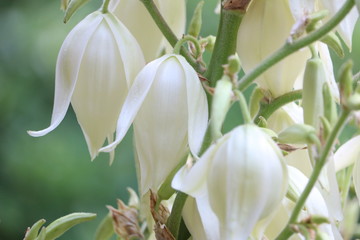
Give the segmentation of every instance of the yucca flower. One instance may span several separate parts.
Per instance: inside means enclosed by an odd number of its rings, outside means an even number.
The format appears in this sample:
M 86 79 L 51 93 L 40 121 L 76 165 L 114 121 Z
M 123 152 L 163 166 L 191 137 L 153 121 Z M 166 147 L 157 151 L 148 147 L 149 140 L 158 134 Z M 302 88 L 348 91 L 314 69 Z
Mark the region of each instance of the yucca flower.
M 167 41 L 160 31 L 159 29 L 141 1 L 137 0 L 114 0 L 110 2 L 110 8 L 119 19 L 123 22 L 138 41 L 147 62 L 151 61 L 160 56 L 161 51 L 167 46 L 168 46 Z M 154 2 L 167 23 L 174 33 L 179 38 L 185 33 L 186 13 L 186 5 L 185 0 L 154 0 Z
M 247 240 L 256 224 L 260 220 L 270 215 L 273 211 L 280 203 L 286 192 L 287 186 L 287 170 L 280 150 L 269 136 L 259 128 L 254 125 L 248 124 L 238 127 L 222 137 L 208 149 L 200 159 L 191 169 L 185 166 L 176 174 L 172 183 L 173 188 L 177 189 L 190 195 L 196 199 L 198 208 L 209 205 L 212 210 L 218 218 L 220 227 L 220 239 L 235 240 Z M 204 227 L 213 223 L 213 219 L 199 209 L 200 214 Z
M 184 57 L 174 54 L 168 54 L 147 64 L 137 76 L 132 86 L 126 99 L 118 120 L 116 140 L 111 144 L 101 149 L 101 151 L 112 151 L 125 135 L 134 119 L 134 132 L 136 152 L 140 175 L 140 188 L 143 195 L 150 189 L 156 192 L 160 185 L 179 162 L 187 153 L 189 149 L 192 153 L 196 155 L 200 148 L 207 127 L 208 117 L 208 108 L 206 95 L 196 72 L 187 62 Z
M 67 36 L 61 48 L 57 59 L 55 85 L 55 98 L 50 127 L 40 131 L 29 131 L 30 135 L 36 137 L 42 136 L 54 130 L 62 121 L 71 102 L 86 140 L 91 157 L 94 160 L 107 137 L 111 143 L 114 134 L 118 117 L 129 87 L 136 75 L 145 64 L 141 50 L 135 39 L 126 28 L 115 16 L 110 13 L 105 14 L 98 11 L 89 15 L 77 25 Z

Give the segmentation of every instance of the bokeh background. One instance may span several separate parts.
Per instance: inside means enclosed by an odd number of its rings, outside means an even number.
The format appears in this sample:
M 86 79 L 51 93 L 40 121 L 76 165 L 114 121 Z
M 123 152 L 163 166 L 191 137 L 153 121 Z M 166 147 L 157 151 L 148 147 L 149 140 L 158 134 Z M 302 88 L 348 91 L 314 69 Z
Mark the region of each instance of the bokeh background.
M 54 90 L 54 79 L 56 60 L 61 44 L 72 27 L 88 14 L 101 6 L 101 0 L 93 0 L 78 12 L 66 25 L 62 23 L 63 13 L 60 9 L 60 1 L 33 0 L 0 0 L 0 7 L 0 240 L 23 239 L 26 228 L 43 217 L 49 223 L 57 218 L 70 213 L 83 211 L 97 213 L 97 220 L 80 225 L 66 233 L 61 239 L 92 239 L 97 225 L 107 213 L 106 205 L 115 205 L 117 198 L 128 200 L 127 186 L 137 189 L 132 149 L 132 136 L 131 132 L 118 147 L 114 164 L 109 167 L 107 154 L 102 154 L 91 163 L 85 141 L 72 109 L 70 107 L 64 120 L 56 130 L 46 136 L 39 138 L 31 138 L 25 131 L 42 129 L 49 124 L 52 110 Z M 218 23 L 218 16 L 213 13 L 217 0 L 206 0 L 204 8 L 204 24 L 201 35 L 215 34 Z M 355 64 L 354 71 L 360 70 L 359 24 L 354 36 L 354 50 L 346 58 L 353 57 Z M 242 120 L 237 106 L 232 109 L 227 119 L 225 129 L 229 130 Z M 189 19 L 198 0 L 188 0 L 187 5 Z M 352 133 L 342 135 L 342 139 L 348 138 Z M 341 61 L 336 60 L 335 72 Z

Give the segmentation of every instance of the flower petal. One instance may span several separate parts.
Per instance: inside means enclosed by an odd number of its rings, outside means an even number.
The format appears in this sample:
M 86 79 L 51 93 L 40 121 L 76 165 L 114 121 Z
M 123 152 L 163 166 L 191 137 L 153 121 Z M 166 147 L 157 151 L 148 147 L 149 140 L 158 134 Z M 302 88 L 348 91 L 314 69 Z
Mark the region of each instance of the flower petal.
M 111 152 L 121 141 L 126 134 L 132 123 L 137 113 L 140 108 L 152 85 L 156 75 L 158 67 L 163 61 L 170 56 L 166 55 L 162 57 L 151 62 L 144 67 L 137 76 L 133 84 L 130 89 L 121 111 L 119 117 L 117 124 L 116 137 L 114 142 L 104 147 L 99 150 L 101 152 Z
M 104 16 L 113 34 L 119 48 L 121 57 L 123 60 L 123 66 L 125 70 L 126 79 L 129 89 L 135 78 L 140 71 L 145 65 L 145 60 L 140 47 L 137 41 L 129 31 L 114 15 L 109 13 Z
M 177 58 L 183 67 L 185 75 L 187 92 L 188 118 L 188 140 L 190 149 L 193 155 L 197 156 L 201 146 L 207 128 L 208 118 L 208 110 L 207 97 L 196 72 L 182 56 L 176 55 Z
M 102 21 L 103 17 L 99 12 L 94 12 L 88 16 L 77 25 L 75 27 L 67 36 L 61 48 L 57 59 L 55 83 L 55 93 L 53 111 L 50 126 L 44 130 L 36 131 L 28 131 L 28 134 L 34 137 L 37 137 L 45 135 L 55 129 L 62 121 L 68 109 L 78 76 L 78 71 L 80 68 L 81 61 L 89 39 Z
M 338 149 L 334 155 L 335 171 L 337 172 L 349 166 L 359 160 L 360 160 L 360 135 L 351 139 L 345 143 Z

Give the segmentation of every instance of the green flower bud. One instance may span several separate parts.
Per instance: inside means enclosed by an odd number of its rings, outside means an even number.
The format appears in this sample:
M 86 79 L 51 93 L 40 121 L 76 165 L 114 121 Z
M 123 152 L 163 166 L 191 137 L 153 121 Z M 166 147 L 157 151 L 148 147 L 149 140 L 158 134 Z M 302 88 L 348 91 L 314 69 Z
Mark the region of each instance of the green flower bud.
M 65 10 L 66 8 L 64 19 L 64 23 L 67 23 L 74 13 L 88 2 L 90 0 L 70 0 L 69 4 L 68 5 L 67 4 Z
M 25 240 L 32 240 L 36 239 L 36 238 L 38 235 L 39 230 L 46 221 L 45 219 L 41 219 L 35 223 L 32 227 L 27 229 L 24 239 Z
M 202 22 L 202 11 L 204 3 L 204 1 L 200 1 L 197 5 L 194 11 L 194 13 L 190 23 L 188 32 L 189 34 L 190 35 L 194 37 L 198 37 L 201 30 Z
M 49 225 L 46 229 L 46 240 L 50 240 L 58 238 L 68 230 L 74 226 L 78 224 L 86 221 L 93 220 L 96 216 L 96 214 L 90 213 L 74 213 L 67 215 L 56 220 Z
M 113 235 L 114 233 L 113 222 L 111 214 L 107 214 L 101 222 L 96 231 L 95 238 L 95 240 L 106 240 L 110 239 Z
M 322 91 L 323 85 L 326 81 L 326 75 L 324 65 L 321 59 L 317 57 L 313 57 L 307 61 L 304 77 L 303 84 L 303 92 L 302 103 L 304 111 L 304 123 L 315 127 L 315 129 L 319 129 L 319 124 L 320 122 L 319 117 L 323 115 L 323 102 Z
M 310 219 L 311 223 L 318 225 L 328 223 L 329 225 L 330 221 L 327 217 L 319 215 L 312 215 Z
M 264 117 L 260 116 L 259 116 L 256 122 L 257 125 L 262 128 L 266 128 L 267 126 L 267 121 Z
M 231 76 L 236 75 L 241 69 L 241 63 L 238 55 L 236 54 L 228 57 L 228 63 L 224 66 L 225 70 L 225 73 Z
M 216 40 L 216 37 L 212 35 L 210 35 L 205 38 L 200 39 L 199 42 L 202 46 L 205 46 L 205 49 L 210 52 L 212 52 L 214 48 Z
M 353 110 L 360 110 L 360 94 L 354 94 L 352 95 L 348 98 L 346 106 L 350 109 Z
M 250 98 L 249 107 L 250 114 L 253 119 L 256 116 L 260 109 L 260 103 L 263 98 L 264 98 L 264 94 L 262 89 L 258 87 L 254 89 Z
M 314 137 L 316 137 L 316 132 L 315 128 L 309 125 L 301 124 L 295 124 L 285 129 L 285 130 L 279 133 L 278 140 L 280 143 L 297 144 L 311 144 L 315 142 Z
M 337 110 L 335 100 L 331 92 L 330 87 L 328 83 L 324 83 L 323 88 L 323 92 L 322 90 L 323 95 L 324 109 L 324 115 L 326 119 L 327 119 L 331 126 L 334 126 L 336 122 L 338 117 L 337 114 Z
M 333 32 L 330 32 L 322 38 L 321 41 L 326 44 L 341 58 L 343 58 L 345 55 L 344 50 L 342 46 L 341 42 L 338 36 Z
M 47 236 L 47 232 L 45 227 L 43 227 L 40 232 L 36 240 L 47 240 L 48 239 Z
M 349 60 L 342 65 L 339 71 L 339 75 L 340 93 L 340 101 L 342 105 L 346 105 L 347 99 L 352 95 L 353 91 L 353 79 L 352 72 L 353 62 L 350 60 Z
M 224 75 L 216 84 L 215 91 L 213 99 L 211 115 L 210 123 L 211 129 L 211 133 L 214 139 L 221 137 L 221 129 L 227 113 L 230 107 L 231 102 L 231 98 L 233 94 L 232 91 L 232 84 L 230 78 L 226 75 Z

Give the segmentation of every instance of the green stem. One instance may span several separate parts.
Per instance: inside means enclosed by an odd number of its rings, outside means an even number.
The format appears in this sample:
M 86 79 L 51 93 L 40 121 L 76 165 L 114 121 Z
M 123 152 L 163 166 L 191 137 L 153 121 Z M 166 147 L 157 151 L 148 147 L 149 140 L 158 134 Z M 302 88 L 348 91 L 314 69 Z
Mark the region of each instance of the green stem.
M 245 89 L 259 76 L 268 69 L 286 57 L 300 49 L 320 39 L 328 33 L 345 18 L 346 15 L 348 14 L 355 4 L 354 0 L 347 0 L 341 9 L 328 21 L 321 27 L 317 30 L 308 34 L 308 35 L 302 38 L 297 39 L 292 42 L 287 42 L 286 44 L 260 63 L 257 67 L 240 79 L 238 86 L 239 90 L 243 91 Z
M 179 230 L 181 222 L 182 216 L 182 211 L 186 201 L 188 195 L 182 192 L 178 192 L 174 202 L 172 210 L 170 215 L 168 219 L 166 224 L 168 228 L 175 238 L 176 239 L 178 239 Z
M 290 230 L 290 225 L 296 223 L 298 217 L 310 193 L 317 181 L 323 167 L 326 163 L 329 155 L 338 136 L 346 123 L 346 121 L 350 114 L 350 110 L 344 109 L 339 118 L 331 133 L 321 154 L 317 160 L 313 171 L 305 188 L 297 202 L 288 222 L 286 226 L 276 239 L 277 240 L 284 240 L 289 238 L 293 233 L 291 229 Z
M 224 71 L 222 65 L 226 64 L 229 56 L 235 54 L 236 50 L 237 37 L 238 29 L 242 20 L 244 13 L 240 11 L 232 10 L 228 10 L 222 9 L 220 19 L 219 29 L 218 29 L 216 41 L 213 52 L 210 62 L 209 66 L 204 76 L 209 80 L 211 87 L 215 87 L 217 80 L 221 79 Z
M 153 19 L 156 24 L 164 36 L 168 41 L 173 48 L 179 40 L 170 28 L 161 14 L 158 9 L 153 0 L 140 0 L 144 5 Z M 191 55 L 184 47 L 182 47 L 180 52 L 197 72 L 201 74 L 205 72 L 205 70 L 203 66 L 192 56 Z
M 343 186 L 341 186 L 341 196 L 343 210 L 345 208 L 346 202 L 348 195 L 351 184 L 352 176 L 354 165 L 355 164 L 353 164 L 345 170 L 345 181 L 343 182 Z
M 101 8 L 101 12 L 105 14 L 106 13 L 108 12 L 108 8 L 110 1 L 111 0 L 104 0 L 103 3 L 102 7 Z
M 182 45 L 183 44 L 188 41 L 192 42 L 194 44 L 196 51 L 196 59 L 198 59 L 201 55 L 201 47 L 198 41 L 195 37 L 188 35 L 186 36 L 185 36 L 176 43 L 173 50 L 174 54 L 180 54 L 180 52 Z
M 283 106 L 294 101 L 298 100 L 302 98 L 302 90 L 297 90 L 285 94 L 280 96 L 276 98 L 268 104 L 262 104 L 260 109 L 255 119 L 256 124 L 260 121 L 259 117 L 261 116 L 266 119 L 267 119 L 277 110 Z
M 243 94 L 238 90 L 234 90 L 234 92 L 237 97 L 239 101 L 239 104 L 241 109 L 242 115 L 244 119 L 244 123 L 247 124 L 253 123 L 251 117 L 246 100 Z

